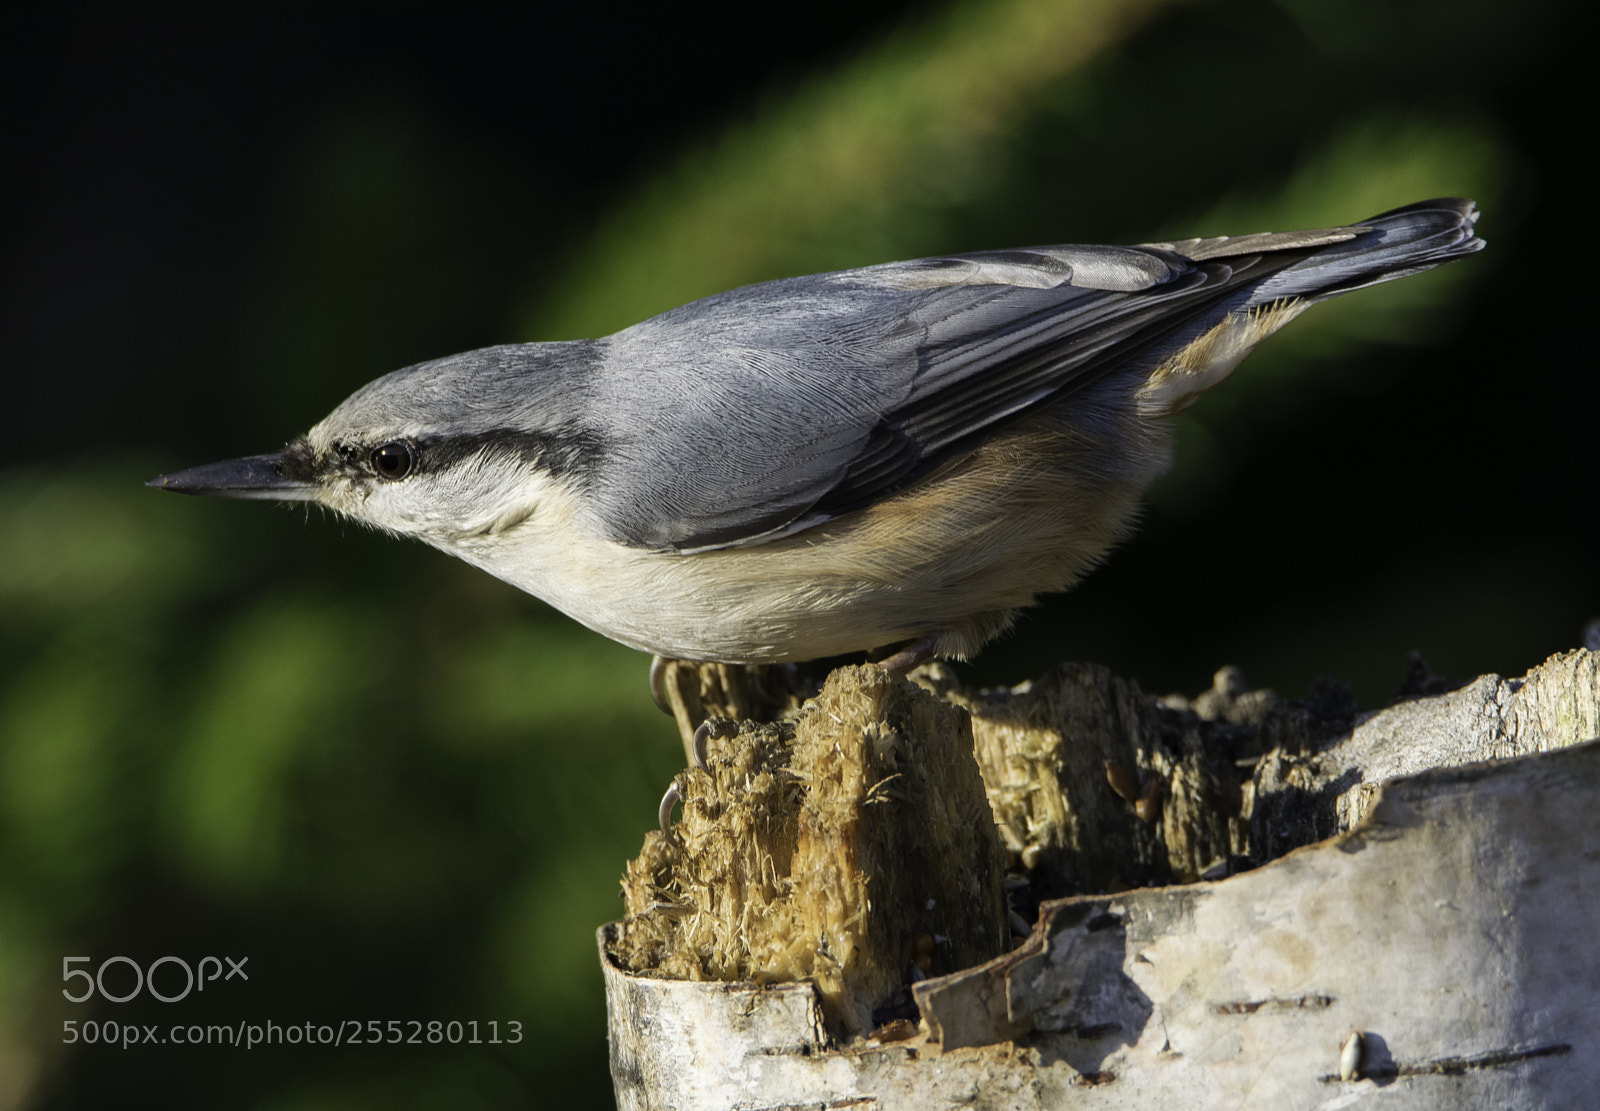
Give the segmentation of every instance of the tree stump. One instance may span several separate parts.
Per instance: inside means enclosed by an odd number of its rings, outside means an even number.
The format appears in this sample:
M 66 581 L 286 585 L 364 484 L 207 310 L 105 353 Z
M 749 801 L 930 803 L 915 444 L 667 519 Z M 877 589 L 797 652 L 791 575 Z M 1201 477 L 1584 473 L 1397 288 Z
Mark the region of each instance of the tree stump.
M 1341 688 L 1323 683 L 1302 703 L 1249 690 L 1230 668 L 1199 699 L 1152 698 L 1101 668 L 1068 664 L 1013 690 L 964 692 L 946 667 L 924 668 L 909 681 L 869 668 L 842 669 L 785 721 L 721 730 L 706 768 L 683 774 L 684 816 L 668 836 L 652 832 L 624 882 L 628 917 L 601 930 L 615 1084 L 621 1108 L 1336 1107 L 1381 1088 L 1410 1107 L 1585 1105 L 1600 1077 L 1600 949 L 1591 940 L 1600 894 L 1600 742 L 1600 685 L 1600 654 L 1582 650 L 1554 657 L 1519 680 L 1484 677 L 1452 690 L 1415 662 L 1401 703 L 1364 715 Z

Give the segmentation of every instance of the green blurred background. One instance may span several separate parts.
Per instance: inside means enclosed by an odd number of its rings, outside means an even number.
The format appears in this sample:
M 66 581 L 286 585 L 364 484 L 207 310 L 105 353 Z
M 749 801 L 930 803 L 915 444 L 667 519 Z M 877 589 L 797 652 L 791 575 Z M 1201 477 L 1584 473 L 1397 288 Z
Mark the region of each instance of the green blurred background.
M 7 169 L 0 345 L 9 416 L 0 489 L 0 1108 L 606 1107 L 611 1102 L 593 928 L 619 911 L 615 885 L 682 753 L 646 694 L 645 660 L 447 557 L 300 511 L 165 496 L 141 486 L 155 472 L 276 448 L 365 381 L 402 365 L 489 343 L 601 334 L 691 298 L 750 281 L 931 253 L 1057 242 L 1117 242 L 1330 224 L 1441 193 L 1476 196 L 1489 251 L 1444 271 L 1354 295 L 1303 318 L 1182 421 L 1178 468 L 1152 492 L 1142 533 L 1073 594 L 1051 601 L 966 672 L 976 682 L 1018 682 L 1062 657 L 1103 661 L 1155 691 L 1203 689 L 1223 662 L 1292 697 L 1330 673 L 1375 707 L 1392 695 L 1412 648 L 1444 674 L 1519 673 L 1576 641 L 1600 603 L 1593 263 L 1579 254 L 1593 143 L 1592 53 L 1577 3 L 1350 0 L 827 0 L 802 6 L 603 3 L 558 10 L 473 4 L 17 5 L 1 18 Z M 522 1022 L 518 1045 L 223 1048 L 61 1044 L 64 1021 L 150 1024 L 420 1019 Z M 247 956 L 249 974 L 173 1004 L 64 1001 L 61 958 Z

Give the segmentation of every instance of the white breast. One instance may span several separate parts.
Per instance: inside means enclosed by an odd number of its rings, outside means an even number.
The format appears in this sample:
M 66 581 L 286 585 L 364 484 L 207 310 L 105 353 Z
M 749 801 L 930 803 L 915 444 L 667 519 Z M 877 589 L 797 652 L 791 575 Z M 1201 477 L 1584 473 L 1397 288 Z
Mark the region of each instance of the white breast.
M 600 537 L 563 483 L 545 478 L 516 522 L 494 532 L 430 542 L 553 605 L 594 630 L 637 649 L 674 658 L 743 663 L 813 659 L 934 635 L 943 655 L 968 655 L 1006 627 L 1016 609 L 1074 582 L 1124 533 L 1141 489 L 1167 465 L 1165 432 L 1134 417 L 1132 407 L 1114 444 L 1098 443 L 1049 415 L 1023 424 L 891 499 L 783 539 L 759 545 L 685 555 L 628 547 Z M 1117 453 L 1116 466 L 1105 466 L 1107 452 Z

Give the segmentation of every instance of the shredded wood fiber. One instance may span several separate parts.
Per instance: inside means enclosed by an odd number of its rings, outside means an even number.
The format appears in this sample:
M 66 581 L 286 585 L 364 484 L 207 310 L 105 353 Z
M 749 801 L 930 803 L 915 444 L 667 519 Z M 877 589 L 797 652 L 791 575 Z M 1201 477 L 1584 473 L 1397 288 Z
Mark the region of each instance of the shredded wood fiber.
M 952 971 L 999 955 L 1008 945 L 1000 841 L 975 761 L 968 714 L 872 666 L 836 670 L 792 723 L 746 728 L 735 737 L 710 740 L 707 772 L 692 768 L 682 775 L 683 813 L 669 837 L 653 830 L 624 878 L 625 918 L 613 956 L 623 968 L 676 978 L 771 981 L 811 978 L 817 985 L 830 1028 L 847 1035 L 869 1032 L 905 995 L 905 986 L 915 975 Z

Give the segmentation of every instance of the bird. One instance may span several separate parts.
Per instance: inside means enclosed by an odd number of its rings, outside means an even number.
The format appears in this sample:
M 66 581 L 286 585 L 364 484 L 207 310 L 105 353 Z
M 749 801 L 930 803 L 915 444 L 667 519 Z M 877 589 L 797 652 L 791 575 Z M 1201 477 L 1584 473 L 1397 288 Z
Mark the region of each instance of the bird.
M 422 540 L 546 601 L 600 634 L 663 659 L 770 665 L 875 651 L 887 669 L 976 654 L 1041 596 L 1070 588 L 1132 530 L 1142 492 L 1172 461 L 1171 418 L 1226 378 L 1253 347 L 1319 301 L 1435 267 L 1482 249 L 1472 200 L 1441 199 L 1405 206 L 1348 226 L 1116 246 L 1066 245 L 954 254 L 766 282 L 708 296 L 599 339 L 497 345 L 403 368 L 363 386 L 283 450 L 159 475 L 147 485 L 187 494 L 315 503 L 381 531 Z

